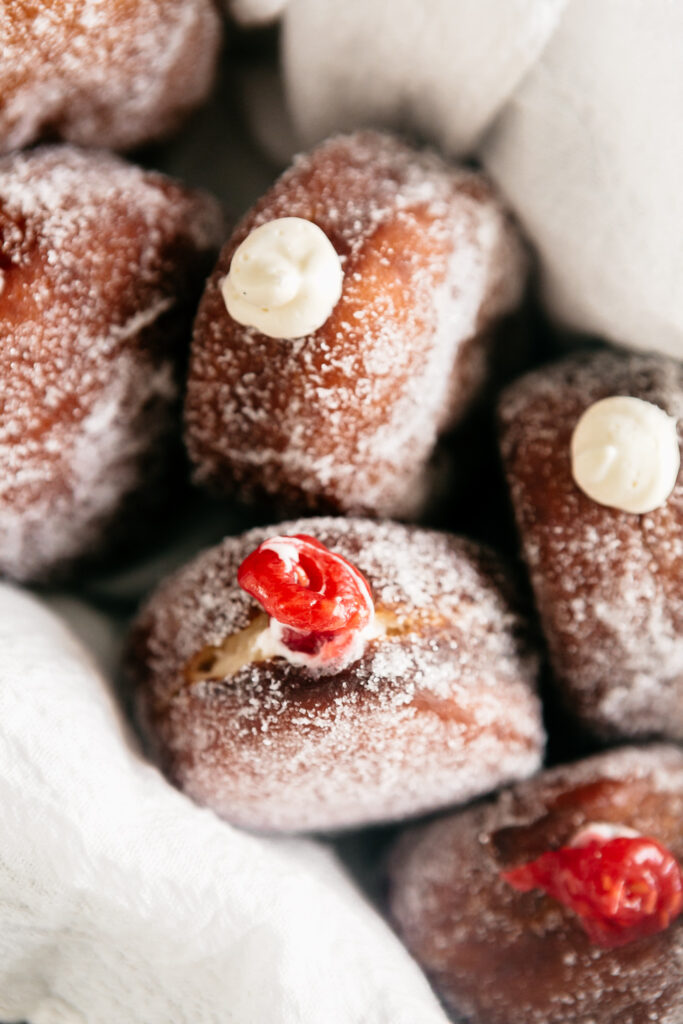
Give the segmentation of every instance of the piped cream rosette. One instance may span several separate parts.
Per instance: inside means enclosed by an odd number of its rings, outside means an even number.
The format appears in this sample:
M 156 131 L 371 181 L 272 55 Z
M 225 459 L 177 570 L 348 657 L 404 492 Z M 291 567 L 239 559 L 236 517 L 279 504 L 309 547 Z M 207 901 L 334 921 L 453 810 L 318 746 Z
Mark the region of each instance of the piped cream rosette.
M 583 413 L 574 430 L 571 442 L 572 473 L 577 486 L 597 503 L 627 512 L 640 514 L 652 511 L 665 503 L 674 488 L 680 466 L 680 459 L 676 420 L 655 404 L 629 396 L 613 396 L 594 403 Z
M 313 333 L 326 322 L 341 296 L 343 273 L 339 256 L 325 233 L 313 222 L 297 217 L 286 217 L 270 221 L 253 230 L 235 251 L 228 274 L 222 284 L 222 292 L 228 312 L 238 323 L 253 327 L 267 336 L 282 339 L 294 339 Z

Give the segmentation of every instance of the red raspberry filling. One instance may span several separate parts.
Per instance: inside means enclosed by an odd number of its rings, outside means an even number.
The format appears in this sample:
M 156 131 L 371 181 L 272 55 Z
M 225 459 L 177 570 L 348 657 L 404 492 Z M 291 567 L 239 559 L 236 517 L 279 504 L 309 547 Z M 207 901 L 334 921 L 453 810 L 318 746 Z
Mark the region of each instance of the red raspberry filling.
M 675 857 L 656 840 L 644 836 L 607 838 L 589 835 L 580 845 L 561 847 L 517 868 L 501 872 L 501 877 L 517 890 L 523 892 L 541 889 L 577 914 L 584 929 L 592 941 L 606 948 L 618 947 L 664 930 L 680 914 L 683 907 L 683 873 Z
M 277 536 L 261 544 L 241 564 L 238 571 L 238 584 L 256 599 L 270 616 L 284 628 L 279 639 L 292 652 L 313 656 L 319 661 L 331 662 L 342 658 L 352 646 L 358 634 L 369 625 L 375 613 L 369 585 L 359 570 L 343 557 L 331 551 L 314 538 L 306 535 Z

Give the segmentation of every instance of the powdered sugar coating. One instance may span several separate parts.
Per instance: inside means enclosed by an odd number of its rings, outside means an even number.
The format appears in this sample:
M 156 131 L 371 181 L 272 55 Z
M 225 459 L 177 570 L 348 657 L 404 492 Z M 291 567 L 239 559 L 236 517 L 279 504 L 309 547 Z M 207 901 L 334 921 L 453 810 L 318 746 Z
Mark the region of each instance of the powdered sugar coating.
M 11 0 L 0 0 L 0 152 L 19 148 L 39 138 L 58 136 L 78 144 L 128 148 L 170 132 L 185 114 L 204 99 L 212 82 L 220 38 L 220 20 L 210 0 L 58 0 L 35 0 L 29 5 Z
M 683 1018 L 683 918 L 655 936 L 612 950 L 592 944 L 571 912 L 539 891 L 521 895 L 500 878 L 499 872 L 565 843 L 593 815 L 658 839 L 683 863 L 683 751 L 663 746 L 623 748 L 552 770 L 501 794 L 496 801 L 408 831 L 394 852 L 390 873 L 392 915 L 406 944 L 423 966 L 447 1004 L 476 1024 L 678 1024 Z
M 539 704 L 534 692 L 536 662 L 507 581 L 494 557 L 472 544 L 432 532 L 365 520 L 321 518 L 286 523 L 225 540 L 163 584 L 142 612 L 133 633 L 131 666 L 142 723 L 166 772 L 190 795 L 233 822 L 255 828 L 296 830 L 344 827 L 404 817 L 488 791 L 508 779 L 526 776 L 539 766 L 543 744 Z M 188 683 L 185 667 L 207 645 L 215 646 L 247 625 L 261 609 L 236 583 L 237 568 L 246 555 L 269 536 L 308 533 L 355 564 L 369 581 L 377 609 L 390 609 L 396 614 L 400 636 L 370 640 L 361 660 L 334 675 L 318 677 L 279 658 L 248 665 L 229 678 Z
M 0 381 L 0 571 L 21 579 L 38 579 L 99 548 L 114 530 L 126 530 L 121 505 L 157 485 L 167 470 L 171 448 L 163 450 L 174 430 L 178 391 L 177 364 L 193 301 L 207 263 L 220 241 L 221 212 L 212 198 L 185 190 L 158 174 L 146 173 L 109 155 L 84 152 L 67 146 L 46 148 L 0 160 L 0 265 L 5 283 L 0 298 Z
M 434 154 L 417 151 L 390 136 L 366 132 L 332 139 L 300 158 L 246 216 L 225 248 L 201 304 L 194 335 L 186 408 L 186 437 L 197 480 L 222 489 L 237 486 L 244 496 L 265 491 L 299 507 L 380 515 L 411 514 L 424 500 L 424 466 L 440 431 L 462 414 L 485 375 L 486 335 L 494 320 L 519 303 L 527 266 L 517 234 L 487 182 L 478 173 L 450 168 Z M 269 338 L 234 322 L 227 312 L 220 289 L 235 250 L 252 229 L 272 219 L 288 216 L 311 220 L 325 232 L 341 257 L 344 276 L 342 296 L 322 328 L 296 341 Z
M 557 678 L 571 706 L 588 726 L 602 733 L 621 737 L 654 735 L 683 739 L 683 473 L 679 472 L 674 490 L 664 505 L 642 516 L 600 506 L 580 491 L 571 475 L 570 438 L 577 421 L 589 404 L 611 395 L 629 395 L 654 403 L 678 421 L 679 448 L 683 442 L 683 366 L 664 357 L 611 352 L 572 356 L 553 367 L 541 369 L 512 386 L 501 401 L 502 449 L 522 543 Z

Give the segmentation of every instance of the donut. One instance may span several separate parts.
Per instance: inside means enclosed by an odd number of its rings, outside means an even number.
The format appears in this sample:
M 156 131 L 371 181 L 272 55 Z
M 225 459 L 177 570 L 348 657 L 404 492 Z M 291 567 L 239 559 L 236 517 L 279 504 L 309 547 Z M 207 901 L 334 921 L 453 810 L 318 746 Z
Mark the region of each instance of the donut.
M 683 830 L 683 751 L 672 746 L 625 747 L 551 770 L 506 791 L 495 800 L 405 831 L 392 851 L 388 873 L 390 913 L 403 939 L 447 1005 L 473 1024 L 675 1024 L 683 1019 Z
M 491 790 L 506 780 L 527 776 L 539 767 L 544 739 L 535 687 L 536 657 L 509 580 L 492 554 L 463 539 L 390 522 L 324 517 L 289 522 L 228 538 L 163 583 L 139 615 L 132 632 L 128 659 L 132 696 L 144 737 L 165 774 L 191 797 L 234 824 L 262 831 L 329 830 L 403 818 Z
M 683 365 L 660 356 L 604 351 L 572 355 L 552 367 L 542 368 L 513 384 L 503 397 L 500 405 L 501 448 L 518 528 L 556 678 L 564 703 L 590 732 L 607 738 L 657 737 L 683 740 L 683 477 L 679 472 L 680 424 L 683 413 Z
M 267 496 L 281 507 L 330 513 L 412 516 L 423 506 L 426 489 L 425 466 L 439 434 L 460 419 L 483 382 L 494 323 L 520 302 L 527 263 L 518 235 L 487 181 L 478 173 L 450 167 L 432 153 L 420 152 L 390 135 L 364 132 L 332 138 L 296 161 L 243 219 L 225 246 L 201 302 L 193 338 L 185 411 L 186 440 L 197 483 L 247 499 Z
M 0 0 L 0 35 L 3 59 L 0 63 L 0 153 L 19 148 L 39 139 L 63 139 L 79 145 L 126 149 L 172 132 L 184 115 L 204 100 L 212 83 L 220 38 L 220 22 L 211 0 L 33 0 L 29 3 Z
M 20 580 L 42 580 L 73 571 L 75 564 L 123 541 L 146 517 L 141 513 L 146 502 L 160 498 L 159 489 L 174 457 L 180 365 L 196 299 L 220 242 L 221 210 L 212 198 L 189 191 L 158 174 L 145 172 L 107 154 L 55 145 L 0 159 L 0 387 L 0 572 Z

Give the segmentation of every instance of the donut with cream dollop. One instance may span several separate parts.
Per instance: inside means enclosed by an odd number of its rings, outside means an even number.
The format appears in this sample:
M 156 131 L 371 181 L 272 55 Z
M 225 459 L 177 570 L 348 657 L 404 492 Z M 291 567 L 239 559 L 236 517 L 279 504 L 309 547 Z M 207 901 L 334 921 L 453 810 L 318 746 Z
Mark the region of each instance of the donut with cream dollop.
M 400 934 L 448 1006 L 473 1024 L 639 1024 L 651 1020 L 671 1024 L 683 1019 L 683 831 L 683 752 L 674 746 L 625 747 L 543 773 L 500 794 L 496 800 L 406 831 L 391 854 L 389 907 Z
M 557 682 L 567 706 L 589 729 L 604 736 L 683 738 L 683 476 L 679 469 L 683 416 L 683 365 L 665 357 L 613 351 L 574 354 L 553 366 L 542 368 L 514 383 L 504 394 L 500 405 L 501 449 L 521 541 Z
M 126 149 L 170 133 L 185 115 L 205 98 L 213 80 L 220 39 L 220 21 L 211 0 L 34 0 L 30 4 L 4 0 L 0 5 L 0 38 L 3 50 L 0 65 L 0 153 L 20 148 L 37 140 L 59 138 L 79 145 Z
M 195 327 L 185 409 L 187 444 L 198 482 L 247 497 L 273 495 L 285 506 L 354 514 L 411 515 L 421 508 L 427 489 L 425 467 L 439 434 L 462 416 L 485 378 L 493 324 L 520 304 L 527 264 L 517 232 L 488 183 L 479 173 L 450 167 L 434 154 L 419 151 L 388 135 L 364 132 L 332 139 L 298 159 L 244 218 L 224 249 L 203 297 Z
M 177 458 L 179 371 L 193 309 L 207 269 L 219 245 L 222 219 L 219 205 L 208 196 L 187 190 L 159 174 L 146 172 L 106 154 L 55 145 L 0 159 L 0 493 L 0 572 L 22 580 L 40 580 L 72 570 L 74 563 L 127 542 L 148 518 L 141 510 L 157 500 L 173 458 Z
M 140 723 L 165 773 L 189 795 L 235 824 L 262 830 L 330 829 L 398 819 L 466 799 L 534 771 L 542 760 L 543 732 L 535 686 L 536 659 L 509 580 L 494 556 L 474 544 L 430 531 L 359 519 L 317 518 L 286 523 L 225 540 L 165 582 L 142 611 L 132 633 L 129 664 Z

